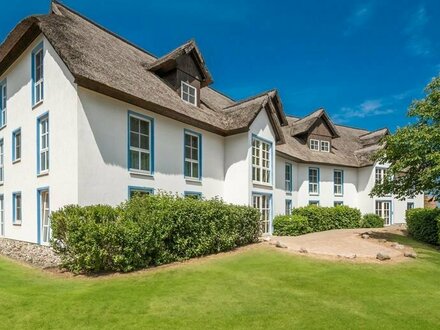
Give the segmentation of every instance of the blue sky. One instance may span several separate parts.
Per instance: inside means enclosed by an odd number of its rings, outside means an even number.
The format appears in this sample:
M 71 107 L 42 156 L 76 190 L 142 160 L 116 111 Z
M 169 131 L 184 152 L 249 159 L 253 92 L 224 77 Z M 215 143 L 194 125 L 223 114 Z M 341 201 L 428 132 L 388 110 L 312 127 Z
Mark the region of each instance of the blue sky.
M 423 96 L 423 87 L 440 71 L 440 1 L 394 0 L 373 0 L 369 1 L 343 0 L 323 1 L 231 0 L 213 1 L 191 0 L 182 1 L 112 0 L 65 0 L 64 3 L 104 26 L 155 54 L 160 56 L 192 38 L 198 43 L 215 81 L 213 87 L 236 99 L 245 98 L 271 88 L 279 89 L 287 113 L 300 116 L 305 115 L 320 107 L 324 107 L 336 123 L 371 129 L 387 127 L 393 130 L 408 123 L 406 111 L 412 100 Z M 47 13 L 49 6 L 49 0 L 15 0 L 3 4 L 1 14 L 0 39 L 4 39 L 9 31 L 24 17 L 36 13 Z

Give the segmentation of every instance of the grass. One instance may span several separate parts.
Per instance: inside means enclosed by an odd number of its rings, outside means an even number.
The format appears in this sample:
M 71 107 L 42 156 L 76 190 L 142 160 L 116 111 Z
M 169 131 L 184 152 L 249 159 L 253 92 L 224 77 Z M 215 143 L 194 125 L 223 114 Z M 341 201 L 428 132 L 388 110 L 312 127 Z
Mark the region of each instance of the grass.
M 100 328 L 113 329 L 160 328 L 175 329 L 179 328 L 198 329 L 233 328 L 271 329 L 282 328 L 317 328 L 423 329 L 440 328 L 440 252 L 428 246 L 402 237 L 397 239 L 402 243 L 414 246 L 419 255 L 418 259 L 403 263 L 390 265 L 323 261 L 289 254 L 278 250 L 260 247 L 163 269 L 118 276 L 94 278 L 66 278 L 30 268 L 5 259 L 0 259 L 0 328 L 9 329 L 65 329 Z

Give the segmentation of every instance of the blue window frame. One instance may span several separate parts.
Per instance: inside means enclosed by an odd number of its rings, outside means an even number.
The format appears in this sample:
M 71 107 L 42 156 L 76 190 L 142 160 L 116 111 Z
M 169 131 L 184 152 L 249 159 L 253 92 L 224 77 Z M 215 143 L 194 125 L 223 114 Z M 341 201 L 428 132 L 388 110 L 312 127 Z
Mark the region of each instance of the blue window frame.
M 36 136 L 37 144 L 37 174 L 41 174 L 49 172 L 49 117 L 48 113 L 46 113 L 37 118 L 37 138 Z
M 334 195 L 339 196 L 343 196 L 344 190 L 344 171 L 342 170 L 334 170 Z
M 317 200 L 310 200 L 309 203 L 309 205 L 314 206 L 319 206 L 320 204 L 321 203 Z
M 32 106 L 36 105 L 43 101 L 44 97 L 44 55 L 43 42 L 41 42 L 33 49 L 32 54 L 32 66 L 31 70 L 32 80 Z
M 154 170 L 154 119 L 150 117 L 130 111 L 128 113 L 128 170 L 138 172 L 149 174 L 153 174 Z
M 128 197 L 129 199 L 133 197 L 138 194 L 141 195 L 150 195 L 154 194 L 154 189 L 152 188 L 143 187 L 135 186 L 129 186 L 128 189 Z
M 22 141 L 21 128 L 18 128 L 12 132 L 12 160 L 13 162 L 17 162 L 21 160 L 22 148 Z
M 22 197 L 21 192 L 14 192 L 12 195 L 12 207 L 13 213 L 12 211 L 13 219 L 13 224 L 21 224 L 22 220 Z
M 319 195 L 320 172 L 320 170 L 319 168 L 311 167 L 310 166 L 308 175 L 309 179 L 309 194 L 312 195 Z
M 292 192 L 293 188 L 293 177 L 292 168 L 292 164 L 288 163 L 286 163 L 285 166 L 285 188 L 286 192 Z
M 202 176 L 202 135 L 193 131 L 185 129 L 184 132 L 184 174 L 185 178 L 201 180 Z
M 285 202 L 285 215 L 291 215 L 292 209 L 292 200 L 288 199 L 286 199 Z
M 184 197 L 192 198 L 197 199 L 202 199 L 202 193 L 200 192 L 189 191 L 185 191 L 184 193 Z
M 7 120 L 7 84 L 6 79 L 0 82 L 0 128 L 2 128 L 6 126 Z

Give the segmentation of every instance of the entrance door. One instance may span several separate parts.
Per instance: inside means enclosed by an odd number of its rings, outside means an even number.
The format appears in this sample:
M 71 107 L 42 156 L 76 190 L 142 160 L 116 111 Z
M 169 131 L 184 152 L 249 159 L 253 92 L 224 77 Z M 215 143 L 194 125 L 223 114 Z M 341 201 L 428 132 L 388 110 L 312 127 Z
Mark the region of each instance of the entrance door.
M 391 202 L 389 201 L 376 201 L 376 214 L 380 216 L 385 221 L 385 225 L 391 225 L 392 223 L 391 210 Z
M 271 224 L 270 218 L 271 214 L 270 205 L 270 195 L 259 194 L 255 194 L 254 196 L 253 194 L 253 207 L 259 210 L 261 214 L 261 230 L 262 234 L 270 234 Z
M 0 195 L 0 236 L 4 236 L 5 234 L 5 229 L 4 212 L 4 199 L 3 195 Z
M 48 244 L 50 239 L 50 231 L 49 202 L 49 191 L 41 191 L 40 194 L 40 208 L 41 230 L 42 235 L 41 240 L 42 244 Z

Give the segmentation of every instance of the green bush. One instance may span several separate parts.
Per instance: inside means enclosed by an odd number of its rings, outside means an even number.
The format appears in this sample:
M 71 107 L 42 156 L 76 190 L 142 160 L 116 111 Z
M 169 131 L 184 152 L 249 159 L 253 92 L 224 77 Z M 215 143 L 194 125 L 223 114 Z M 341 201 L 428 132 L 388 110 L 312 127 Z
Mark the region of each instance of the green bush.
M 296 208 L 292 210 L 292 214 L 289 216 L 277 216 L 274 220 L 274 234 L 279 235 L 290 235 L 294 236 L 312 232 L 324 231 L 334 229 L 358 228 L 362 219 L 361 212 L 357 209 L 351 208 L 347 206 L 327 207 L 307 206 L 306 207 Z
M 408 232 L 411 236 L 418 240 L 426 242 L 432 244 L 440 244 L 440 209 L 426 209 L 421 208 L 417 209 L 411 209 L 406 212 L 406 220 Z
M 63 267 L 76 273 L 85 272 L 119 271 L 124 272 L 199 256 L 230 250 L 236 247 L 256 242 L 260 234 L 259 211 L 249 207 L 229 205 L 219 200 L 201 200 L 164 195 L 155 195 L 151 196 L 137 196 L 115 208 L 100 205 L 87 207 L 67 206 L 51 215 L 53 237 L 52 246 L 61 258 Z
M 293 215 L 289 216 L 278 216 L 274 218 L 274 224 L 273 222 L 274 230 L 274 235 L 283 236 L 296 236 L 305 234 L 311 232 L 311 228 L 309 227 L 307 218 L 303 216 L 299 215 Z
M 362 218 L 360 225 L 361 228 L 379 228 L 384 226 L 384 220 L 379 215 L 372 213 L 370 214 L 365 214 Z

